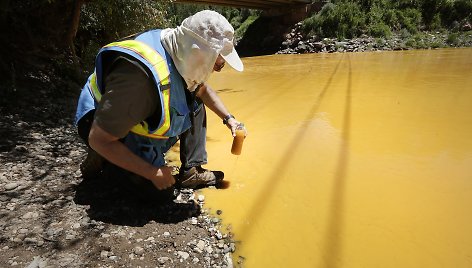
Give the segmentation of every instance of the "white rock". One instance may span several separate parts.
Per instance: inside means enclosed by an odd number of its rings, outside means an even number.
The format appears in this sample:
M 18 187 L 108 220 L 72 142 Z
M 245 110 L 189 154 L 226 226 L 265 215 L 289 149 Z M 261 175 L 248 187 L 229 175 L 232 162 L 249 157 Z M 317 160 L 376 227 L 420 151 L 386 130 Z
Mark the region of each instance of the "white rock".
M 208 252 L 210 255 L 213 251 L 213 248 L 210 246 L 209 246 L 205 248 L 206 252 Z
M 39 214 L 36 212 L 28 212 L 21 217 L 24 219 L 26 219 L 37 218 Z
M 134 248 L 133 251 L 136 255 L 143 255 L 144 253 L 144 249 L 141 247 L 138 246 Z
M 104 250 L 102 251 L 101 251 L 100 255 L 103 259 L 104 258 L 108 257 L 109 252 Z
M 19 185 L 18 183 L 12 182 L 10 183 L 8 183 L 4 186 L 6 191 L 12 190 L 18 187 Z
M 205 196 L 203 195 L 198 195 L 198 201 L 200 202 L 204 202 L 205 198 Z
M 224 262 L 228 268 L 232 268 L 234 266 L 233 264 L 232 257 L 230 253 L 226 253 L 224 256 Z
M 203 250 L 204 250 L 205 246 L 205 242 L 203 240 L 199 240 L 196 246 L 198 249 Z
M 170 260 L 170 258 L 166 257 L 159 257 L 158 260 L 159 264 L 161 264 L 161 265 L 166 263 L 166 262 Z
M 189 253 L 181 251 L 177 251 L 177 254 L 184 260 L 188 259 L 190 255 Z
M 47 266 L 47 260 L 42 258 L 38 256 L 35 256 L 33 260 L 27 267 L 28 268 L 43 268 Z

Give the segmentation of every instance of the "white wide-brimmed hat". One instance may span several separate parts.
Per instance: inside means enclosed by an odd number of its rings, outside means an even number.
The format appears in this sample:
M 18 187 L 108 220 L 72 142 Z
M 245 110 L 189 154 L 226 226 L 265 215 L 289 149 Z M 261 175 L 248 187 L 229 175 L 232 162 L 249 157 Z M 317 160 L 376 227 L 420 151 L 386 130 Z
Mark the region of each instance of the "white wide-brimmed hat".
M 234 47 L 233 40 L 234 42 L 234 29 L 224 16 L 214 11 L 208 10 L 203 10 L 187 18 L 183 21 L 181 26 L 183 31 L 193 35 L 221 55 L 231 67 L 238 71 L 243 71 L 244 67 L 240 58 Z

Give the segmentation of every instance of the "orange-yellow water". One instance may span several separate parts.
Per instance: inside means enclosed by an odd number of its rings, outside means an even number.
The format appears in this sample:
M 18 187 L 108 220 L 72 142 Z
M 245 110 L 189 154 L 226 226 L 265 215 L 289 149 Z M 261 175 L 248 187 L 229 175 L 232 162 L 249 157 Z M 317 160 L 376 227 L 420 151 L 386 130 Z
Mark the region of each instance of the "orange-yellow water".
M 224 226 L 230 224 L 238 242 L 234 262 L 243 255 L 245 267 L 472 267 L 472 49 L 447 49 L 430 51 L 265 56 L 244 59 L 245 72 L 238 73 L 227 68 L 222 72 L 213 74 L 210 83 L 236 118 L 245 124 L 249 133 L 239 157 L 230 153 L 232 138 L 220 119 L 210 112 L 208 136 L 209 168 L 224 170 L 231 187 L 224 189 L 205 189 L 206 208 L 221 209 Z

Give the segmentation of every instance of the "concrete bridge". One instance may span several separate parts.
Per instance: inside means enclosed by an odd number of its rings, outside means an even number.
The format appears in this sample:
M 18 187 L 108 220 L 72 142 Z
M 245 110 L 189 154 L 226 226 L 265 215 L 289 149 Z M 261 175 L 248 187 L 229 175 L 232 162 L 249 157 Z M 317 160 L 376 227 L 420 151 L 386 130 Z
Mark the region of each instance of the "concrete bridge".
M 265 10 L 284 8 L 303 5 L 311 4 L 313 2 L 310 0 L 176 0 L 173 2 L 182 3 L 197 3 L 215 5 L 222 5 L 235 7 L 240 8 L 260 9 Z

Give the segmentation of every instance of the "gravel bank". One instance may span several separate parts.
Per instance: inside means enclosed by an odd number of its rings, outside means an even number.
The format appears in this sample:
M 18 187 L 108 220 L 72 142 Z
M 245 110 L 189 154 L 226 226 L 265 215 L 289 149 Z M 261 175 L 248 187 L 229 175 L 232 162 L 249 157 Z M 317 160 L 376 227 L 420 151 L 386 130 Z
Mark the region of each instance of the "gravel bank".
M 376 38 L 368 36 L 363 36 L 358 38 L 339 40 L 335 38 L 326 38 L 319 40 L 313 37 L 311 38 L 304 36 L 301 31 L 302 23 L 297 23 L 285 37 L 285 40 L 279 50 L 276 54 L 292 54 L 315 53 L 352 52 L 379 51 L 422 49 L 430 49 L 448 47 L 472 47 L 472 31 L 456 33 L 438 32 L 428 32 L 413 36 L 409 34 L 399 35 L 401 34 L 394 34 L 389 38 Z
M 148 202 L 141 200 L 109 178 L 105 177 L 90 181 L 83 181 L 79 169 L 79 164 L 85 156 L 86 148 L 80 141 L 72 124 L 76 99 L 80 86 L 74 84 L 64 85 L 74 89 L 73 93 L 58 96 L 56 87 L 49 87 L 52 78 L 42 72 L 32 74 L 22 83 L 1 92 L 0 111 L 0 228 L 0 267 L 215 267 L 233 267 L 232 254 L 236 246 L 227 227 L 222 227 L 218 214 L 202 207 L 206 199 L 199 192 L 188 189 L 175 191 L 175 200 L 166 202 Z

